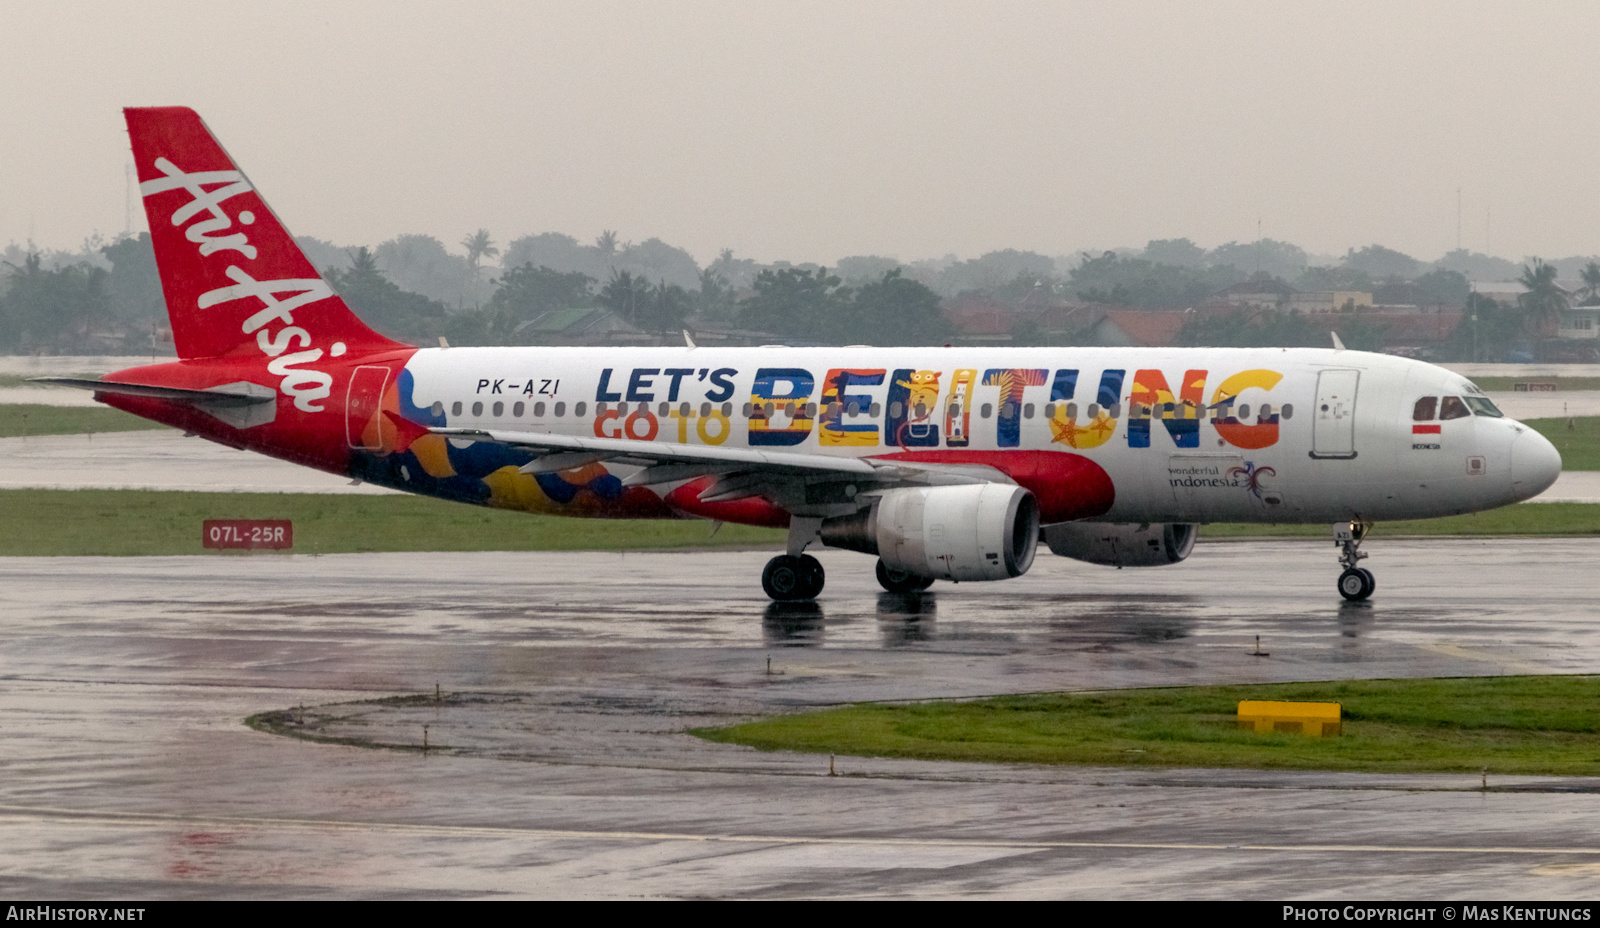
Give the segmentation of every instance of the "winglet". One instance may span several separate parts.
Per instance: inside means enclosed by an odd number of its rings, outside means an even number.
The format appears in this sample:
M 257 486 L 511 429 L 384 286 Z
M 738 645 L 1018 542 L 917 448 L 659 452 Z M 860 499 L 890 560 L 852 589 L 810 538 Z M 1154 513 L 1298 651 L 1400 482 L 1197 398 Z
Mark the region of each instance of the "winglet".
M 1345 350 L 1345 346 L 1335 331 L 1330 331 L 1330 333 L 1335 350 Z
M 683 334 L 686 346 L 689 350 L 694 350 L 697 346 L 687 330 L 683 330 Z

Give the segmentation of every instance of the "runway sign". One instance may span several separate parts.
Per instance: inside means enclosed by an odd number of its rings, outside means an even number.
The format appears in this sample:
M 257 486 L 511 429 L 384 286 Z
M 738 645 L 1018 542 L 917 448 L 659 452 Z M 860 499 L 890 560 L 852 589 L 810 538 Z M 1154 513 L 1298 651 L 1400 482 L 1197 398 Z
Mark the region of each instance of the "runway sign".
M 215 519 L 203 521 L 202 536 L 203 547 L 210 549 L 291 549 L 293 539 L 292 520 Z

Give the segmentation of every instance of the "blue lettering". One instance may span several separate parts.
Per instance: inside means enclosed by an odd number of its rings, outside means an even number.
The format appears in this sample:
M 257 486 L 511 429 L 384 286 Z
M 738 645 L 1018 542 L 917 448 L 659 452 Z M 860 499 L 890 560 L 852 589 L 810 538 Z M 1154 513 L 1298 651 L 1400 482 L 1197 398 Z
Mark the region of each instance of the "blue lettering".
M 648 402 L 654 400 L 654 394 L 643 392 L 652 387 L 651 377 L 660 373 L 659 369 L 634 369 L 629 380 L 627 395 L 627 402 Z
M 608 391 L 609 383 L 609 379 L 614 369 L 608 368 L 602 371 L 595 398 L 597 402 L 617 401 L 621 399 L 621 394 L 617 392 L 612 392 Z

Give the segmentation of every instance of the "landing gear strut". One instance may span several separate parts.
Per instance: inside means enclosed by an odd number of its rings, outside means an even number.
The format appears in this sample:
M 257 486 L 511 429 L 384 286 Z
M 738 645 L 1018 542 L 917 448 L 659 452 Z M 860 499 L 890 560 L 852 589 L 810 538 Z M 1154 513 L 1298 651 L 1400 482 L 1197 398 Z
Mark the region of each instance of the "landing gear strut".
M 887 567 L 881 558 L 876 564 L 876 575 L 881 587 L 891 593 L 912 593 L 927 589 L 934 582 L 932 577 L 924 577 Z
M 1335 543 L 1340 549 L 1339 561 L 1344 570 L 1337 582 L 1338 591 L 1344 599 L 1354 602 L 1363 601 L 1370 597 L 1375 588 L 1375 579 L 1370 571 L 1358 566 L 1359 561 L 1367 557 L 1366 553 L 1359 550 L 1362 541 L 1372 525 L 1362 522 L 1335 523 L 1334 530 Z
M 771 599 L 779 601 L 792 601 L 814 599 L 822 590 L 825 583 L 825 573 L 821 564 L 811 555 L 786 555 L 771 558 L 763 571 L 762 580 L 763 589 Z

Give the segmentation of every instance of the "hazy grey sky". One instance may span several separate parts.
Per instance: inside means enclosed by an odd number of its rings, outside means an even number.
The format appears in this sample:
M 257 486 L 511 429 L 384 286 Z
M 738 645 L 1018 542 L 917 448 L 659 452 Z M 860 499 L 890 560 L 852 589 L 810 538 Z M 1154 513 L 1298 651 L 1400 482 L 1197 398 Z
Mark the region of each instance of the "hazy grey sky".
M 180 104 L 196 107 L 293 230 L 350 245 L 414 230 L 451 243 L 482 225 L 502 243 L 529 232 L 564 231 L 586 239 L 609 227 L 629 241 L 658 236 L 707 260 L 725 245 L 750 258 L 827 261 L 874 252 L 909 259 L 1014 247 L 1053 253 L 1187 235 L 1204 246 L 1267 235 L 1327 253 L 1377 241 L 1429 260 L 1457 245 L 1457 188 L 1462 189 L 1464 246 L 1514 257 L 1600 252 L 1600 108 L 1595 101 L 1600 3 L 1141 3 L 867 2 L 406 3 L 380 0 L 304 4 L 0 2 L 0 244 L 33 238 L 44 247 L 75 247 L 88 232 L 122 230 L 127 147 L 120 106 Z

